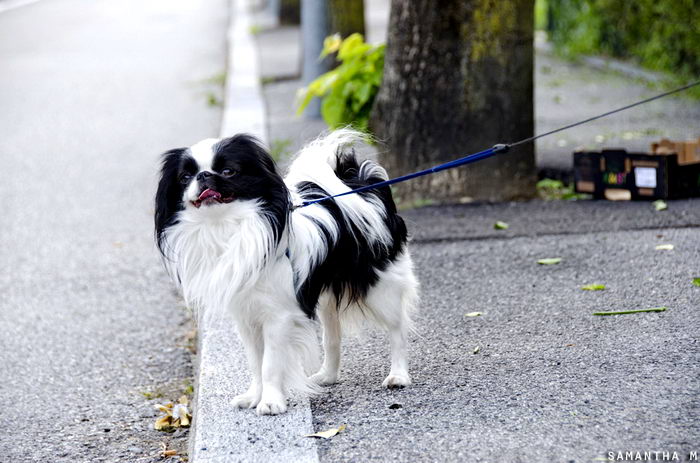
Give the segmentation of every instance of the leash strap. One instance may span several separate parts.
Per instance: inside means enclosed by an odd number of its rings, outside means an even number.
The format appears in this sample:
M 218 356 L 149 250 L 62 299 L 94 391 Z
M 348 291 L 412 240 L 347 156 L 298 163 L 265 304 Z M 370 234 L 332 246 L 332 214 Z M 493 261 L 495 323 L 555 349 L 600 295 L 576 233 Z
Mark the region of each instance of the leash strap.
M 430 168 L 373 184 L 368 185 L 352 190 L 334 195 L 313 200 L 307 201 L 296 207 L 304 207 L 324 201 L 383 187 L 402 182 L 441 171 L 476 162 L 500 153 L 508 152 L 510 148 L 530 142 L 566 130 L 582 125 L 601 118 L 662 98 L 691 88 L 700 84 L 700 80 L 689 84 L 619 108 L 558 128 L 554 130 L 530 137 L 508 144 L 499 144 L 495 145 L 491 148 Z

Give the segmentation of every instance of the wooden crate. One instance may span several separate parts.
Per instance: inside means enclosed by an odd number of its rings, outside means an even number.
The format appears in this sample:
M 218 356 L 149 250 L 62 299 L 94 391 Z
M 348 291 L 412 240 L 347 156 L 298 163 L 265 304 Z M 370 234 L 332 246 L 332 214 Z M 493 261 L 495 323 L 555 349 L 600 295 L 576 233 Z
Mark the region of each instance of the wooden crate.
M 671 147 L 662 140 L 655 149 L 661 151 L 657 154 L 628 152 L 622 149 L 610 149 L 599 151 L 580 151 L 574 153 L 574 168 L 575 188 L 578 193 L 590 193 L 597 198 L 615 200 L 640 200 L 676 198 L 700 196 L 700 158 L 697 151 L 697 142 L 684 142 L 680 146 L 675 144 Z M 680 160 L 681 156 L 672 150 L 682 151 L 683 164 Z
M 670 140 L 665 138 L 659 141 L 651 144 L 651 152 L 654 154 L 665 155 L 674 154 L 674 153 L 678 155 L 678 164 L 682 166 L 696 163 L 700 163 L 700 137 L 696 140 L 692 140 L 679 142 Z

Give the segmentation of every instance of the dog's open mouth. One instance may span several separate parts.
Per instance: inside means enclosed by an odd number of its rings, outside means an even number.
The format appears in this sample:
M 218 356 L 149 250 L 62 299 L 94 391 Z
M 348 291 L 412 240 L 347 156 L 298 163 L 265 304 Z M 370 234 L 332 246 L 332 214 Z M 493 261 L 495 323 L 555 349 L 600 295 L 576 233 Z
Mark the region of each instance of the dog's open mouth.
M 198 208 L 202 205 L 211 205 L 217 203 L 230 203 L 235 198 L 231 197 L 222 197 L 221 193 L 211 189 L 206 189 L 201 192 L 197 200 L 192 201 L 193 205 Z

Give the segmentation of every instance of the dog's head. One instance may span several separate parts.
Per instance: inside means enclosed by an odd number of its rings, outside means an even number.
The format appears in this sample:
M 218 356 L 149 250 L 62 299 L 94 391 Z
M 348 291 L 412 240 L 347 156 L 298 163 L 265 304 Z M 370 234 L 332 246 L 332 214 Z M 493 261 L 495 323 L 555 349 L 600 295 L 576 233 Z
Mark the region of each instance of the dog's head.
M 156 237 L 160 247 L 164 230 L 178 222 L 178 214 L 183 210 L 209 217 L 224 216 L 229 208 L 241 202 L 254 203 L 279 220 L 284 221 L 289 205 L 288 192 L 271 156 L 267 153 L 258 140 L 248 135 L 237 135 L 230 138 L 220 139 L 206 139 L 190 147 L 171 150 L 163 155 L 160 178 L 155 203 L 155 217 Z

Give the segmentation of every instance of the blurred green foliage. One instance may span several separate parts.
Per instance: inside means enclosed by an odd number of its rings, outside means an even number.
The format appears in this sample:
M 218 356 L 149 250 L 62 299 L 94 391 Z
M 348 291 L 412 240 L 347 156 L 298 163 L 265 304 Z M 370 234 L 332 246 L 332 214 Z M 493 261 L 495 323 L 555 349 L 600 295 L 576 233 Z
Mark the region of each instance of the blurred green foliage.
M 343 40 L 337 35 L 326 38 L 321 58 L 334 53 L 340 64 L 335 68 L 319 77 L 304 88 L 300 89 L 298 96 L 298 115 L 302 112 L 314 97 L 322 98 L 321 111 L 323 119 L 331 129 L 349 125 L 361 131 L 367 131 L 370 111 L 382 80 L 385 49 L 384 45 L 373 46 L 365 43 L 362 35 L 355 33 Z
M 537 0 L 537 9 L 547 11 L 538 15 L 539 22 L 544 15 L 551 40 L 558 51 L 570 56 L 581 54 L 600 54 L 623 58 L 634 58 L 642 65 L 650 69 L 672 73 L 681 79 L 700 76 L 700 2 L 696 0 L 637 0 L 631 1 L 609 0 Z
M 548 0 L 535 0 L 535 11 L 534 15 L 535 19 L 535 30 L 546 30 L 548 27 Z
M 574 200 L 589 199 L 592 197 L 587 194 L 576 193 L 573 184 L 565 185 L 561 180 L 545 178 L 537 182 L 536 186 L 539 198 L 547 200 Z

